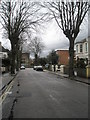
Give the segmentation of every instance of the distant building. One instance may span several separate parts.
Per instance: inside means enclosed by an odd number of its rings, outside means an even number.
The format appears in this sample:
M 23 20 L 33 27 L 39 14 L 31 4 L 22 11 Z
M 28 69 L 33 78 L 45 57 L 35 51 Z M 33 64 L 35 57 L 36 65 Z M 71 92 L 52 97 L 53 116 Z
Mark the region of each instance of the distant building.
M 68 65 L 69 63 L 69 51 L 67 50 L 57 50 L 56 53 L 58 56 L 59 57 L 58 62 L 59 65 Z
M 30 54 L 28 53 L 22 53 L 22 56 L 21 65 L 24 65 L 26 67 L 30 67 L 30 57 L 29 59 Z
M 82 58 L 90 60 L 90 37 L 87 38 L 75 43 L 75 47 L 76 51 L 75 53 L 76 59 L 78 58 Z
M 4 59 L 8 58 L 8 51 L 10 51 L 6 49 L 1 45 L 1 41 L 0 44 L 0 59 Z
M 10 61 L 9 57 L 10 51 L 9 50 L 4 48 L 1 44 L 1 41 L 0 44 L 0 73 L 3 72 L 1 73 L 8 72 L 10 69 Z

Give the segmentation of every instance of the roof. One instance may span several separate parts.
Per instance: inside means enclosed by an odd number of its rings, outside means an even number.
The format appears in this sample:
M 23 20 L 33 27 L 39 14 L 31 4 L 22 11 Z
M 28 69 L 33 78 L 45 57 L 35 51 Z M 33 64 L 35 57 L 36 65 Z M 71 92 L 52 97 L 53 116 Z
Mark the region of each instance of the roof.
M 9 50 L 4 48 L 1 44 L 1 41 L 0 43 L 0 51 L 3 52 L 9 52 Z
M 75 44 L 79 43 L 83 43 L 87 41 L 88 40 L 84 39 L 83 40 L 75 42 Z
M 57 49 L 54 51 L 70 51 L 67 49 Z
M 28 52 L 22 52 L 22 54 L 31 54 Z
M 90 36 L 88 36 L 88 37 L 75 42 L 75 44 L 79 43 L 83 43 L 89 40 L 88 38 L 90 38 Z

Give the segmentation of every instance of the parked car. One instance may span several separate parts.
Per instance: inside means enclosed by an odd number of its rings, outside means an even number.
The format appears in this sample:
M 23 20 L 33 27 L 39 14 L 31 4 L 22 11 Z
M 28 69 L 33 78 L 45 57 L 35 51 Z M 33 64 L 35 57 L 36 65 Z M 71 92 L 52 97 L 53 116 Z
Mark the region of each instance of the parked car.
M 34 66 L 33 69 L 36 70 L 37 66 Z
M 21 70 L 26 68 L 24 67 L 26 66 L 21 66 L 20 70 L 21 68 Z
M 37 66 L 36 69 L 36 71 L 43 71 L 43 67 L 41 66 Z
M 49 68 L 49 64 L 46 64 L 45 67 L 46 69 Z

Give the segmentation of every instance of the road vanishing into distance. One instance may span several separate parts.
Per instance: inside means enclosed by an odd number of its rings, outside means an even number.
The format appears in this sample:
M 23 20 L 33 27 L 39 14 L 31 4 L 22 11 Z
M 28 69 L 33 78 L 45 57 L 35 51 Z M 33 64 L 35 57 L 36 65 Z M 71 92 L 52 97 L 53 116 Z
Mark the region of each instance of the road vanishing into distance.
M 78 82 L 73 80 L 69 80 L 68 78 L 65 78 L 58 76 L 46 71 L 40 72 L 42 71 L 36 71 L 31 68 L 26 68 L 25 70 L 21 70 L 17 75 L 11 84 L 11 88 L 9 85 L 10 90 L 9 88 L 7 92 L 6 91 L 6 95 L 5 99 L 2 104 L 2 117 L 5 118 L 48 118 L 88 118 L 88 85 L 83 83 Z

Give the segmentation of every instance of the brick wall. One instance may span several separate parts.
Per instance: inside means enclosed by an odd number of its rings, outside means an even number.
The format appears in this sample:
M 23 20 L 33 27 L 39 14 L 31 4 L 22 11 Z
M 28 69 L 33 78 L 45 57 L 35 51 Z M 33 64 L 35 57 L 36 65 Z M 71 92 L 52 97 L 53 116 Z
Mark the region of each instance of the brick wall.
M 22 64 L 26 66 L 24 67 L 29 67 L 30 66 L 29 61 L 30 60 L 29 57 L 29 53 L 22 53 Z
M 63 65 L 68 65 L 69 63 L 69 51 L 67 50 L 57 50 L 56 52 L 59 57 L 58 62 L 58 64 Z

